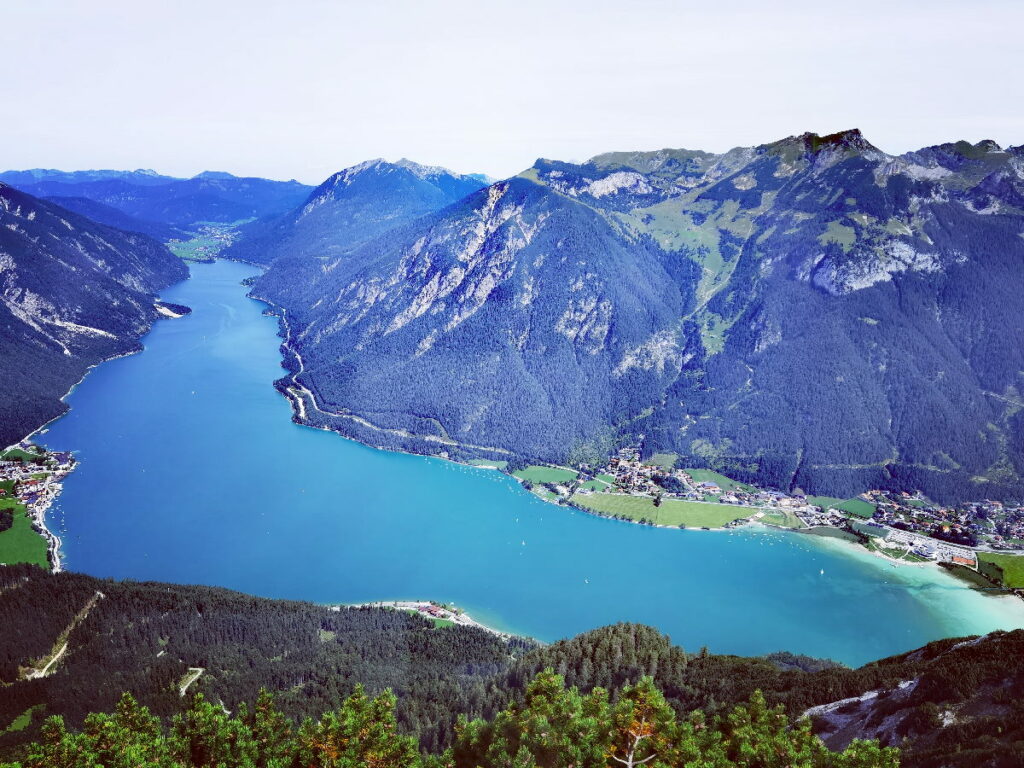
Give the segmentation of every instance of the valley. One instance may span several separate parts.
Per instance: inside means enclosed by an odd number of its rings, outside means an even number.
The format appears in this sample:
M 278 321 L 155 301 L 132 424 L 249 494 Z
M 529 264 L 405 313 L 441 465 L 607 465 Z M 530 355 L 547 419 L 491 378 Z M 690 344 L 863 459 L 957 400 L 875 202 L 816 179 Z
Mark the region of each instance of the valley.
M 191 266 L 192 278 L 161 293 L 161 300 L 192 307 L 191 315 L 158 323 L 145 340 L 145 352 L 97 367 L 67 400 L 72 409 L 43 436 L 51 449 L 73 446 L 78 463 L 48 517 L 64 542 L 65 567 L 99 576 L 217 584 L 271 597 L 311 599 L 327 603 L 432 600 L 458 605 L 482 623 L 500 630 L 550 640 L 623 618 L 657 624 L 682 642 L 726 652 L 759 653 L 781 648 L 858 663 L 941 637 L 1024 625 L 1024 603 L 1013 598 L 987 597 L 937 569 L 895 568 L 849 544 L 764 528 L 673 532 L 607 520 L 540 501 L 505 474 L 428 457 L 381 451 L 289 421 L 290 403 L 269 385 L 281 375 L 279 319 L 264 314 L 265 304 L 246 298 L 244 282 L 254 268 L 221 260 Z M 851 637 L 842 629 L 850 620 L 878 626 L 870 637 Z M 756 637 L 737 630 L 752 620 L 761 628 Z M 642 564 L 616 552 L 644 551 Z M 127 392 L 148 392 L 146 399 L 124 397 Z
M 1019 102 L 1024 3 L 830 3 L 516 2 L 174 2 L 48 0 L 4 5 L 0 189 L 0 768 L 1024 768 L 1024 109 Z

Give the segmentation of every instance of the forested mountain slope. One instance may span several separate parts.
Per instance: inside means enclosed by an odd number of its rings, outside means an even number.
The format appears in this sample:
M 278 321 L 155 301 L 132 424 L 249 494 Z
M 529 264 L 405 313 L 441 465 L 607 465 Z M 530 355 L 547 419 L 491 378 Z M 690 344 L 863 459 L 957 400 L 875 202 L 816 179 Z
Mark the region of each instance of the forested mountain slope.
M 306 198 L 311 188 L 293 180 L 286 182 L 256 178 L 242 178 L 219 172 L 205 172 L 189 179 L 162 176 L 151 171 L 87 171 L 67 172 L 46 170 L 0 172 L 0 180 L 38 197 L 62 197 L 85 198 L 114 208 L 136 219 L 187 229 L 201 222 L 231 223 L 254 218 L 279 215 L 293 208 Z
M 159 243 L 142 234 L 113 229 L 0 183 L 0 361 L 0 446 L 10 445 L 66 409 L 60 399 L 91 365 L 113 356 L 134 351 L 157 315 L 153 294 L 189 274 L 184 264 Z
M 333 175 L 311 193 L 302 205 L 282 216 L 254 222 L 242 230 L 242 238 L 224 253 L 226 257 L 267 264 L 280 257 L 291 261 L 290 270 L 300 271 L 310 259 L 319 260 L 329 258 L 397 226 L 444 207 L 485 186 L 479 175 L 460 175 L 438 167 L 423 166 L 405 159 L 392 163 L 377 158 L 345 169 Z
M 221 589 L 101 580 L 74 573 L 51 575 L 26 565 L 0 569 L 0 681 L 7 683 L 0 698 L 0 730 L 31 709 L 25 728 L 0 734 L 0 756 L 16 757 L 25 742 L 38 737 L 44 717 L 62 713 L 69 727 L 79 728 L 87 711 L 111 711 L 125 690 L 165 719 L 189 706 L 180 686 L 191 680 L 187 693 L 201 692 L 217 711 L 237 712 L 264 687 L 274 693 L 279 709 L 290 718 L 315 715 L 338 706 L 363 683 L 371 696 L 390 686 L 396 694 L 398 731 L 418 737 L 420 746 L 434 753 L 453 742 L 457 714 L 500 722 L 538 701 L 538 684 L 553 701 L 562 701 L 558 682 L 537 674 L 550 668 L 586 696 L 599 687 L 611 692 L 613 703 L 647 675 L 681 723 L 699 708 L 711 723 L 762 692 L 767 706 L 779 705 L 793 720 L 815 706 L 814 729 L 838 749 L 863 736 L 901 747 L 903 766 L 1011 766 L 1024 747 L 1024 632 L 998 633 L 972 640 L 948 640 L 853 670 L 786 654 L 761 659 L 686 652 L 652 628 L 625 624 L 603 628 L 542 648 L 521 640 L 506 641 L 475 628 L 437 627 L 422 617 L 384 609 L 333 610 L 313 604 L 259 599 Z M 495 747 L 493 732 L 483 724 L 462 731 L 455 751 Z M 68 647 L 46 676 L 29 679 L 65 641 Z
M 369 241 L 322 251 L 320 264 L 283 259 L 258 282 L 254 293 L 285 307 L 304 368 L 298 379 L 334 417 L 307 409 L 308 418 L 373 444 L 419 451 L 565 461 L 604 456 L 615 443 L 642 441 L 643 452 L 676 452 L 684 465 L 710 465 L 742 480 L 844 497 L 875 486 L 922 490 L 939 501 L 1024 495 L 1024 411 L 1021 399 L 1024 352 L 1024 149 L 960 142 L 893 157 L 872 146 L 857 130 L 823 137 L 810 134 L 718 155 L 684 150 L 600 155 L 581 165 L 541 160 L 527 171 Z

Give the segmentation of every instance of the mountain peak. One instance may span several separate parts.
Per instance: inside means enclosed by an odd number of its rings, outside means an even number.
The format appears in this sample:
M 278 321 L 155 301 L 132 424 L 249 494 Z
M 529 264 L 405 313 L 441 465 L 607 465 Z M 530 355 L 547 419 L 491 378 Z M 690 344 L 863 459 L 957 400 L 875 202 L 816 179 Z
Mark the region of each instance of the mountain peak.
M 392 165 L 408 170 L 419 178 L 423 179 L 443 175 L 457 176 L 457 174 L 443 167 L 437 166 L 427 166 L 417 163 L 406 158 L 402 158 Z
M 238 178 L 232 174 L 227 172 L 206 170 L 192 177 L 196 179 L 219 180 Z
M 822 135 L 812 132 L 806 132 L 798 136 L 791 136 L 766 146 L 780 149 L 798 147 L 808 154 L 816 154 L 822 151 L 831 149 L 848 150 L 855 152 L 874 151 L 880 151 L 868 141 L 859 129 L 854 128 L 830 134 Z
M 447 177 L 456 181 L 466 181 L 471 180 L 486 185 L 481 175 L 462 175 L 440 166 L 429 166 L 420 164 L 406 158 L 402 158 L 394 162 L 388 161 L 382 158 L 373 158 L 344 169 L 334 174 L 322 185 L 321 189 L 332 189 L 350 184 L 355 178 L 368 171 L 373 171 L 378 174 L 385 174 L 400 169 L 406 171 L 422 181 L 434 184 L 440 179 Z

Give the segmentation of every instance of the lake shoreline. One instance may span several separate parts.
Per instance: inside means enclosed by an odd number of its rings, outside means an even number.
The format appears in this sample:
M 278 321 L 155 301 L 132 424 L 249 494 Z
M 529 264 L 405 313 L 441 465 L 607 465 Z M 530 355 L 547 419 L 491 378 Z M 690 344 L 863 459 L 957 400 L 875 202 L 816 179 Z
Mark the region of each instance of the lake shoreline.
M 339 610 L 343 608 L 380 608 L 412 612 L 429 620 L 448 621 L 456 625 L 476 628 L 505 640 L 520 638 L 540 643 L 537 639 L 523 635 L 502 631 L 478 621 L 465 611 L 434 601 L 391 600 L 356 603 L 328 604 L 331 610 Z
M 178 319 L 189 314 L 191 309 L 182 305 L 168 305 L 188 310 L 180 314 L 162 309 L 165 303 L 155 298 L 153 306 L 155 314 L 145 333 L 137 338 L 132 349 L 105 357 L 89 365 L 78 380 L 74 382 L 58 401 L 65 406 L 61 412 L 37 427 L 15 443 L 1 450 L 8 450 L 46 434 L 52 424 L 67 416 L 72 408 L 66 401 L 86 379 L 93 370 L 104 364 L 120 359 L 134 356 L 145 351 L 145 347 L 142 341 L 153 329 L 158 321 L 166 319 Z M 28 514 L 37 532 L 47 542 L 47 556 L 52 573 L 59 573 L 64 570 L 61 555 L 62 539 L 47 526 L 46 514 L 59 497 L 60 488 L 40 510 L 33 510 Z M 174 285 L 189 280 L 191 276 L 191 271 L 188 276 Z M 70 453 L 75 453 L 73 448 Z
M 316 425 L 309 417 L 310 408 L 330 420 L 348 419 L 374 430 L 393 433 L 397 431 L 376 426 L 356 414 L 330 412 L 320 408 L 312 391 L 296 378 L 305 371 L 303 358 L 292 344 L 292 335 L 285 308 L 251 290 L 246 296 L 267 305 L 267 314 L 278 318 L 278 335 L 281 340 L 282 366 L 288 374 L 275 382 L 275 387 L 292 405 L 292 421 L 298 425 L 333 433 L 345 439 L 376 450 L 443 460 L 469 468 L 491 470 L 513 478 L 523 487 L 525 482 L 495 465 L 472 463 L 445 455 L 370 443 L 342 430 L 330 423 Z M 835 533 L 815 531 L 815 527 L 794 528 L 757 520 L 755 516 L 762 508 L 749 508 L 754 510 L 750 516 L 737 518 L 733 523 L 719 526 L 681 526 L 646 522 L 629 518 L 616 518 L 582 505 L 560 503 L 531 493 L 540 501 L 560 507 L 565 507 L 595 517 L 654 528 L 685 531 L 728 531 L 759 526 L 777 531 L 840 539 L 856 548 L 887 561 L 895 567 L 904 565 L 922 568 L 932 564 L 937 571 L 945 571 L 938 562 L 910 562 L 891 557 L 884 553 L 870 550 L 859 541 L 847 538 L 855 535 L 843 529 L 818 525 Z M 483 448 L 427 436 L 405 433 L 400 436 L 424 441 L 434 439 L 453 447 Z M 292 370 L 286 363 L 289 355 L 296 361 L 299 370 Z M 1010 592 L 1024 600 L 1024 591 Z M 239 261 L 264 270 L 263 266 Z M 486 451 L 491 452 L 501 449 L 482 448 Z
M 906 589 L 880 562 L 761 529 L 716 536 L 660 536 L 553 511 L 513 485 L 505 473 L 483 472 L 450 459 L 441 463 L 409 451 L 380 450 L 299 427 L 271 384 L 282 377 L 279 326 L 262 302 L 247 298 L 239 283 L 259 270 L 223 261 L 193 267 L 193 279 L 165 295 L 168 300 L 195 308 L 188 322 L 158 324 L 146 341 L 147 352 L 93 377 L 74 395 L 72 412 L 49 432 L 51 445 L 76 447 L 89 464 L 62 492 L 64 555 L 75 570 L 99 577 L 216 585 L 262 597 L 330 603 L 432 598 L 457 604 L 482 623 L 510 633 L 552 641 L 621 620 L 656 626 L 682 644 L 750 655 L 785 649 L 857 663 L 903 651 L 941 637 L 1024 626 L 1024 612 L 982 606 L 978 595 L 932 588 L 933 577 L 914 570 L 927 589 Z M 833 616 L 886 619 L 872 638 L 849 638 Z M 804 619 L 816 626 L 814 634 L 795 630 Z M 771 586 L 758 576 L 773 573 Z

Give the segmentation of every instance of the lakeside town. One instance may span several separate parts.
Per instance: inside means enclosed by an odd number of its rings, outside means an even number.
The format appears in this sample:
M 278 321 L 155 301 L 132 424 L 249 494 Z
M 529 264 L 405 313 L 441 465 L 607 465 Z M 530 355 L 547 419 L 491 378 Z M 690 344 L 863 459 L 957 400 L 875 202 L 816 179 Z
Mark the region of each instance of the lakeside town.
M 755 523 L 813 533 L 842 532 L 880 556 L 905 563 L 938 563 L 958 573 L 968 569 L 992 586 L 1024 590 L 1024 506 L 988 500 L 951 506 L 937 504 L 918 493 L 871 490 L 849 500 L 762 489 L 730 479 L 712 470 L 678 468 L 674 454 L 657 454 L 643 461 L 637 448 L 622 448 L 602 466 L 559 467 L 535 465 L 510 472 L 540 498 L 602 516 L 656 526 L 700 529 L 729 528 Z
M 62 481 L 74 468 L 76 461 L 68 452 L 49 452 L 39 446 L 24 442 L 0 453 L 0 513 L 6 513 L 0 526 L 0 564 L 7 562 L 32 562 L 58 573 L 61 569 L 60 556 L 60 539 L 47 528 L 45 518 L 48 510 L 62 490 Z

